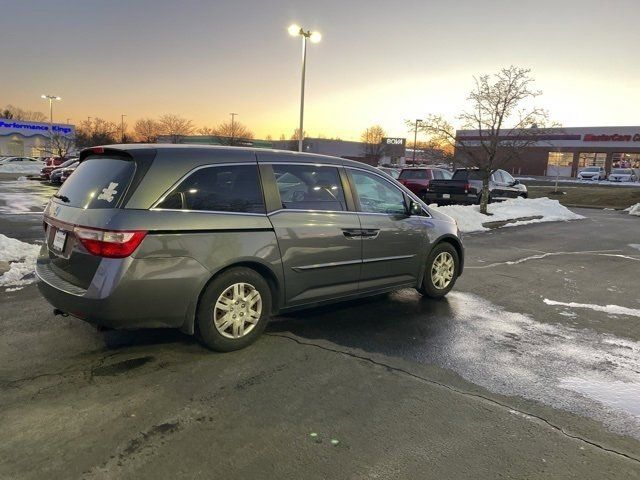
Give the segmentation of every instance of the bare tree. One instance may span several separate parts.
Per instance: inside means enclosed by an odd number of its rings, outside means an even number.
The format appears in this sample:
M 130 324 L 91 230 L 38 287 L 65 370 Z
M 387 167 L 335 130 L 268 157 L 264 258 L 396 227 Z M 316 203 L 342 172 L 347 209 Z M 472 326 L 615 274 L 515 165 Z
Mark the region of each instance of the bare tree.
M 160 133 L 160 125 L 156 120 L 148 118 L 144 118 L 136 121 L 134 125 L 133 130 L 135 136 L 138 141 L 145 143 L 155 143 Z
M 215 134 L 215 129 L 211 127 L 202 127 L 196 130 L 196 132 L 200 135 L 211 136 Z
M 361 140 L 364 144 L 364 150 L 365 156 L 378 162 L 383 154 L 384 146 L 382 143 L 382 139 L 386 136 L 386 133 L 380 125 L 374 125 L 364 130 L 361 135 Z
M 223 122 L 214 128 L 214 134 L 222 145 L 235 145 L 240 140 L 249 140 L 254 138 L 254 134 L 244 125 L 238 121 Z
M 62 158 L 66 158 L 70 152 L 75 150 L 76 146 L 76 141 L 75 136 L 55 133 L 49 140 L 44 147 L 40 148 L 41 152 Z
M 432 139 L 443 145 L 448 144 L 455 149 L 455 156 L 462 164 L 479 169 L 483 182 L 480 211 L 486 215 L 489 198 L 489 178 L 498 169 L 506 167 L 517 158 L 529 147 L 537 143 L 540 135 L 549 132 L 544 127 L 549 119 L 546 111 L 532 105 L 534 100 L 541 95 L 541 91 L 532 89 L 533 80 L 528 69 L 510 66 L 493 75 L 485 75 L 474 77 L 475 85 L 467 98 L 470 104 L 469 108 L 458 116 L 462 129 L 473 131 L 471 135 L 457 136 L 454 127 L 440 115 L 429 115 L 418 127 Z
M 99 118 L 95 118 L 90 121 L 88 120 L 82 122 L 76 129 L 75 140 L 78 147 L 83 148 L 99 145 L 104 145 L 117 143 L 120 138 L 120 126 L 115 123 Z
M 34 111 L 24 110 L 18 107 L 11 105 L 7 105 L 3 110 L 3 118 L 8 118 L 16 120 L 30 121 L 37 122 L 44 122 L 48 120 L 48 117 L 43 113 L 38 111 Z
M 191 120 L 189 120 L 174 114 L 165 114 L 160 117 L 158 121 L 161 134 L 170 137 L 170 143 L 178 143 L 182 137 L 192 134 L 195 129 Z
M 290 139 L 291 140 L 299 141 L 300 137 L 300 129 L 298 128 L 296 128 Z M 302 137 L 303 139 L 307 136 L 307 132 L 305 131 L 304 130 Z

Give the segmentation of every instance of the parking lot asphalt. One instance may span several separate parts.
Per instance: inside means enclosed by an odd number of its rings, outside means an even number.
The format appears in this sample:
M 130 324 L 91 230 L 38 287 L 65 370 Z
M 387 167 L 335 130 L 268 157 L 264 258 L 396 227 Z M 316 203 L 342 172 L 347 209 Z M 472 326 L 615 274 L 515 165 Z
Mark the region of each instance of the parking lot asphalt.
M 573 478 L 640 478 L 640 344 L 638 275 L 640 219 L 616 211 L 580 210 L 585 220 L 508 228 L 466 236 L 467 268 L 451 295 L 441 302 L 423 299 L 411 290 L 279 317 L 269 325 L 266 335 L 250 348 L 229 354 L 210 353 L 192 338 L 173 331 L 98 332 L 77 319 L 54 316 L 33 285 L 0 296 L 0 478 Z M 36 213 L 11 214 L 3 210 L 3 191 L 0 186 L 0 233 L 32 242 L 38 238 L 41 220 Z

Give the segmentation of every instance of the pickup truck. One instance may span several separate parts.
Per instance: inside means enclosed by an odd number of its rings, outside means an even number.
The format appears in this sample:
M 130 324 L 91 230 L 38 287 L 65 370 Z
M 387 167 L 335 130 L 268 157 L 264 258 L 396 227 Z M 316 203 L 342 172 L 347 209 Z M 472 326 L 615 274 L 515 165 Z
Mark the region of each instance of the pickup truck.
M 430 167 L 409 167 L 402 169 L 397 179 L 397 180 L 420 198 L 424 198 L 424 195 L 427 191 L 429 184 L 432 180 L 443 179 L 451 179 L 451 172 L 440 168 Z
M 481 172 L 477 169 L 462 168 L 456 170 L 450 180 L 431 180 L 423 198 L 427 202 L 439 204 L 479 204 L 481 199 L 482 185 L 482 179 Z M 503 170 L 496 170 L 491 176 L 489 182 L 489 201 L 501 200 L 519 197 L 527 198 L 527 188 L 507 172 Z

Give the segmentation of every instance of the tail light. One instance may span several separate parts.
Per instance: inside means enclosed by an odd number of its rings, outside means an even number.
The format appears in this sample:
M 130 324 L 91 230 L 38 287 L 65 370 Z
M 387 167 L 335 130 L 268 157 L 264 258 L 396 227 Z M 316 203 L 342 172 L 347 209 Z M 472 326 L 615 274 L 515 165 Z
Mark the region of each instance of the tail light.
M 90 254 L 108 258 L 124 258 L 130 256 L 140 244 L 146 235 L 147 231 L 108 231 L 82 227 L 75 227 L 73 232 Z
M 468 193 L 471 189 L 471 185 L 468 183 L 466 183 L 464 187 L 465 191 L 465 193 Z

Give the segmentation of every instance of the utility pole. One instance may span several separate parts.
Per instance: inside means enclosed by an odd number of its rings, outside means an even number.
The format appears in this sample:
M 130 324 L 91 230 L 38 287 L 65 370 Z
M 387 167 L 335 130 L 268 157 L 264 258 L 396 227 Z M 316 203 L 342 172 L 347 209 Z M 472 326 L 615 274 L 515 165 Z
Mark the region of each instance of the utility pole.
M 128 115 L 122 113 L 121 118 L 121 143 L 125 143 L 124 124 L 124 117 Z
M 234 123 L 235 116 L 240 115 L 237 113 L 232 113 L 234 112 L 230 113 L 231 117 L 231 136 L 230 145 L 232 146 L 234 145 L 235 127 L 235 121 Z
M 413 155 L 413 159 L 412 161 L 414 166 L 415 166 L 416 160 L 417 140 L 417 132 L 419 124 L 419 123 L 423 121 L 420 119 L 416 119 L 414 133 Z

